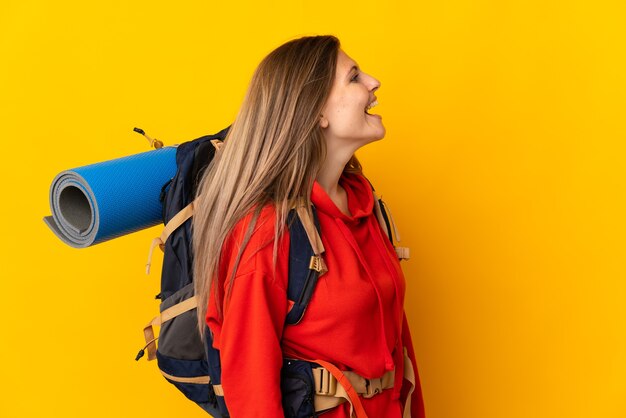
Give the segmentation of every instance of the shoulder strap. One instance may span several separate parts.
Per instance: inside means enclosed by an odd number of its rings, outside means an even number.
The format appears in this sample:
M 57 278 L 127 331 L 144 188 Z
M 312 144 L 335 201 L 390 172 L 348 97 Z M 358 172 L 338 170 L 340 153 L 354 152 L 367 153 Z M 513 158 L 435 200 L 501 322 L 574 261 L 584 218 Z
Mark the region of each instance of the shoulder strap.
M 286 320 L 286 325 L 294 325 L 300 322 L 311 298 L 319 278 L 327 269 L 322 257 L 324 249 L 320 236 L 320 228 L 316 210 L 312 207 L 313 220 L 311 220 L 305 207 L 300 205 L 296 208 L 291 210 L 288 216 L 288 221 L 290 232 L 290 248 L 288 282 L 288 297 L 290 308 Z M 409 248 L 397 246 L 393 243 L 400 240 L 400 235 L 389 209 L 383 201 L 377 196 L 372 186 L 372 192 L 374 196 L 376 216 L 383 230 L 396 250 L 396 254 L 400 260 L 409 259 Z
M 374 198 L 374 210 L 379 223 L 382 229 L 388 237 L 395 250 L 397 255 L 400 260 L 408 260 L 410 256 L 409 248 L 396 245 L 396 242 L 401 242 L 400 234 L 393 219 L 390 209 L 376 193 L 373 186 L 370 181 L 370 184 Z
M 391 242 L 393 243 L 393 238 L 391 230 L 391 225 L 387 214 L 382 201 L 376 194 L 375 190 L 372 190 L 374 197 L 374 208 L 377 219 L 381 227 Z
M 288 282 L 288 297 L 291 307 L 286 319 L 286 324 L 291 325 L 297 324 L 302 318 L 313 293 L 319 277 L 327 271 L 327 269 L 322 257 L 324 249 L 320 236 L 320 228 L 316 210 L 312 206 L 313 220 L 309 218 L 305 207 L 300 206 L 291 210 L 288 216 L 288 223 L 290 231 L 290 248 Z

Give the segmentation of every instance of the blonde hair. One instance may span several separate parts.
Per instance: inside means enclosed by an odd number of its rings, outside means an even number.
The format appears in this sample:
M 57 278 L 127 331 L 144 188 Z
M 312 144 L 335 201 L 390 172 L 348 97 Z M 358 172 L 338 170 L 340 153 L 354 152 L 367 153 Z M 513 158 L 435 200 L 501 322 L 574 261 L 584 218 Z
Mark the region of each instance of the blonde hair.
M 220 314 L 223 297 L 216 280 L 222 247 L 229 233 L 242 218 L 254 210 L 254 214 L 237 257 L 233 274 L 228 280 L 228 290 L 232 285 L 237 265 L 254 227 L 259 212 L 266 204 L 274 204 L 276 209 L 274 257 L 276 263 L 278 238 L 284 231 L 288 212 L 301 198 L 310 209 L 310 196 L 314 181 L 325 157 L 325 143 L 319 123 L 320 116 L 333 84 L 339 49 L 339 40 L 331 35 L 296 39 L 280 46 L 263 59 L 254 73 L 242 105 L 221 149 L 205 172 L 199 184 L 193 220 L 193 271 L 200 333 L 204 333 L 205 318 L 211 286 L 215 286 L 216 303 Z M 347 168 L 360 172 L 359 162 L 353 157 Z

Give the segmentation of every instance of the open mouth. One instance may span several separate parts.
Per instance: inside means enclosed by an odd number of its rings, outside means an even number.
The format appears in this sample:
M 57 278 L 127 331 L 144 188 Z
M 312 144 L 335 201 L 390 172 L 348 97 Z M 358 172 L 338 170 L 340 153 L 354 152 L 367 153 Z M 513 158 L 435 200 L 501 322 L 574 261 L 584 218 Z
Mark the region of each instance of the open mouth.
M 370 109 L 371 109 L 377 105 L 378 105 L 378 101 L 376 99 L 368 105 L 365 109 L 365 113 L 369 115 L 371 115 L 371 113 L 369 113 Z

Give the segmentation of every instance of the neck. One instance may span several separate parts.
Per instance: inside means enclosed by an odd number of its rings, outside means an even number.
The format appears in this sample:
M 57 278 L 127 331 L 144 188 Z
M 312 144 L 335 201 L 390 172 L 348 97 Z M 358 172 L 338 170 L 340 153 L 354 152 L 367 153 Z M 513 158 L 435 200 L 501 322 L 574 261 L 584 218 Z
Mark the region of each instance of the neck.
M 327 147 L 326 157 L 316 178 L 317 182 L 322 186 L 329 195 L 337 190 L 339 186 L 338 182 L 343 172 L 346 165 L 354 155 L 355 149 L 340 149 Z
M 336 150 L 328 150 L 327 156 L 318 174 L 316 179 L 319 184 L 326 192 L 340 210 L 349 215 L 347 203 L 347 197 L 344 190 L 339 184 L 339 180 L 343 172 L 346 165 L 353 155 L 353 151 L 339 152 Z

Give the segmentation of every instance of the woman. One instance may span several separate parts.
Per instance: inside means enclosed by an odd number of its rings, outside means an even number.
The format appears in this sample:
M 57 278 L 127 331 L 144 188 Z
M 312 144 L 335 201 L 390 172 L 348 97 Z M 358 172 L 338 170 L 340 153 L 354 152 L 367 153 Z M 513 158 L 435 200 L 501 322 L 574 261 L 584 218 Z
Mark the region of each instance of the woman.
M 381 117 L 368 112 L 377 103 L 375 93 L 381 83 L 358 68 L 357 64 L 340 49 L 335 36 L 304 37 L 287 43 L 270 53 L 257 68 L 237 117 L 220 152 L 202 179 L 194 219 L 194 271 L 200 323 L 206 322 L 213 336 L 213 346 L 221 351 L 223 395 L 231 417 L 284 417 L 280 377 L 284 358 L 314 360 L 327 366 L 348 393 L 350 402 L 344 402 L 323 413 L 327 417 L 349 417 L 353 409 L 358 416 L 397 417 L 423 417 L 423 405 L 418 379 L 413 394 L 405 377 L 417 371 L 410 365 L 405 373 L 404 351 L 416 364 L 403 306 L 405 283 L 394 249 L 377 224 L 371 187 L 361 173 L 361 167 L 354 154 L 358 148 L 384 137 L 385 131 Z M 290 236 L 286 221 L 291 208 L 303 204 L 311 216 L 311 204 L 316 207 L 328 271 L 321 276 L 301 323 L 284 326 L 290 306 L 286 295 Z M 342 371 L 349 371 L 367 385 L 387 379 L 386 385 L 369 394 L 356 396 Z

